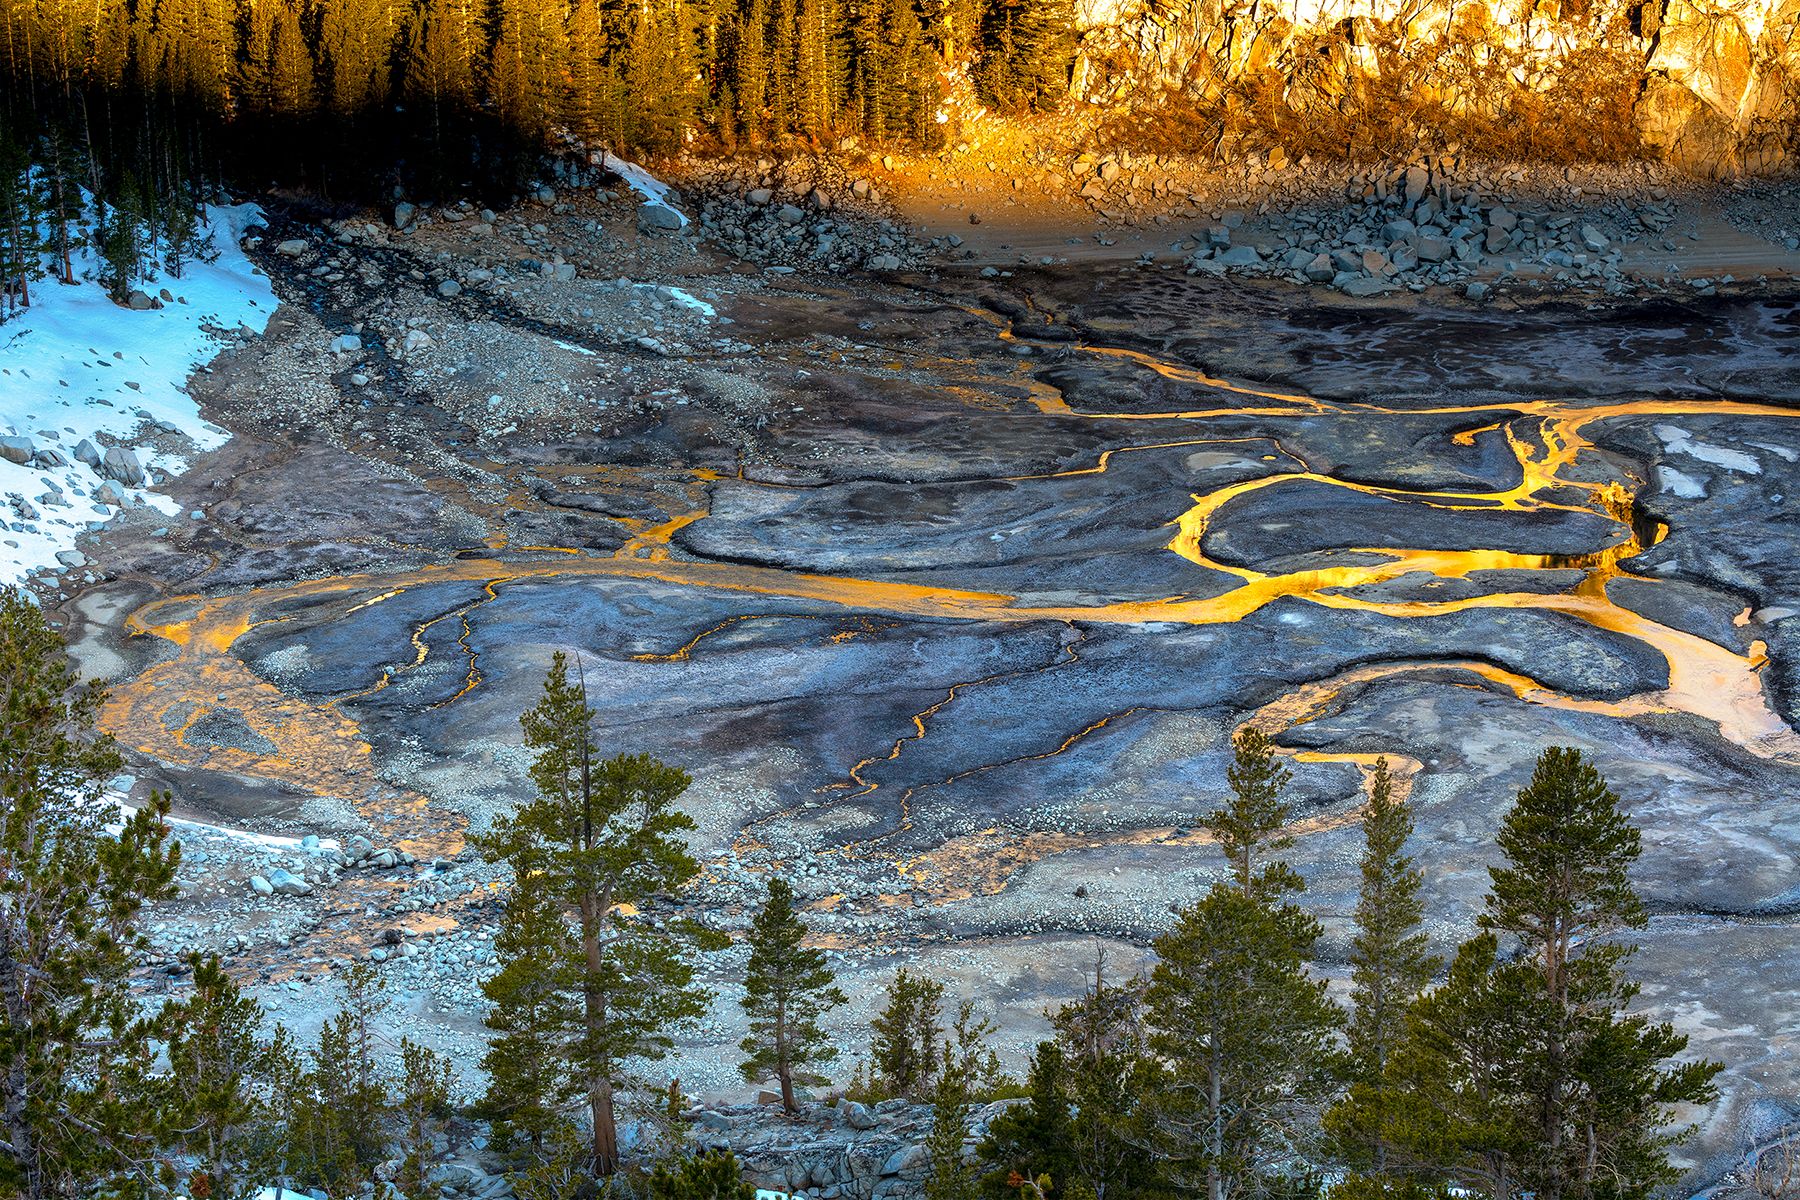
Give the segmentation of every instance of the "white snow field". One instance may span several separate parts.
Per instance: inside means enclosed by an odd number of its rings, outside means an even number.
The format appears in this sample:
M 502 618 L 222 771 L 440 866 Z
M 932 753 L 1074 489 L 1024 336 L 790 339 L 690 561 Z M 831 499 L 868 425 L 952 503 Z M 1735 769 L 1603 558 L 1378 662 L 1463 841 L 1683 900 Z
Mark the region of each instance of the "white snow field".
M 81 283 L 70 287 L 49 279 L 34 281 L 30 308 L 0 325 L 0 586 L 18 582 L 37 570 L 84 565 L 74 545 L 77 535 L 117 514 L 122 505 L 148 504 L 173 517 L 179 510 L 170 498 L 145 490 L 160 475 L 180 473 L 188 464 L 176 453 L 153 450 L 148 441 L 159 434 L 182 433 L 201 451 L 223 443 L 225 432 L 202 421 L 184 386 L 190 374 L 220 351 L 224 334 L 242 327 L 260 334 L 277 304 L 268 280 L 245 257 L 238 242 L 247 228 L 261 222 L 255 205 L 208 206 L 207 219 L 215 261 L 187 263 L 181 278 L 149 278 L 138 284 L 150 297 L 172 296 L 157 309 L 133 310 L 115 305 L 93 279 L 99 263 L 89 249 L 76 260 Z

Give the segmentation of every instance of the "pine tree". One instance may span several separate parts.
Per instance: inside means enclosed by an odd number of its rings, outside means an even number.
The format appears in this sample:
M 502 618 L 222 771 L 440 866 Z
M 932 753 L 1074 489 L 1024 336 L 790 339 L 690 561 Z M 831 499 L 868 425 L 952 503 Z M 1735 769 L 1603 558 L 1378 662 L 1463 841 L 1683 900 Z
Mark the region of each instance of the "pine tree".
M 54 256 L 56 278 L 60 283 L 74 285 L 73 254 L 79 243 L 78 228 L 84 213 L 79 184 L 80 171 L 78 156 L 71 140 L 60 129 L 53 130 L 41 139 L 37 180 L 37 204 L 49 234 L 45 246 Z
M 755 143 L 764 139 L 770 131 L 768 115 L 765 109 L 769 59 L 767 50 L 768 0 L 738 0 L 731 57 L 732 90 L 736 105 L 735 122 L 739 134 Z
M 429 113 L 433 167 L 441 172 L 446 164 L 446 149 L 451 141 L 451 129 L 473 105 L 476 88 L 476 51 L 479 34 L 469 0 L 418 0 L 408 19 L 404 60 L 404 95 L 408 104 Z
M 495 950 L 503 965 L 482 987 L 491 1007 L 485 1023 L 495 1033 L 481 1062 L 490 1082 L 481 1106 L 502 1146 L 520 1138 L 542 1156 L 552 1135 L 581 1095 L 568 1062 L 579 1008 L 572 995 L 580 987 L 580 946 L 557 898 L 534 868 L 518 873 L 495 939 Z
M 401 1041 L 401 1074 L 394 1109 L 401 1122 L 400 1148 L 404 1156 L 397 1181 L 403 1194 L 415 1196 L 425 1192 L 432 1162 L 434 1138 L 451 1112 L 452 1066 L 448 1058 L 404 1037 Z
M 1067 1086 L 1073 1113 L 1070 1132 L 1071 1180 L 1099 1200 L 1119 1200 L 1165 1193 L 1154 1164 L 1141 1148 L 1152 1140 L 1151 1108 L 1155 1097 L 1157 1067 L 1149 1052 L 1144 1010 L 1145 980 L 1138 978 L 1115 984 L 1107 980 L 1104 953 L 1096 953 L 1092 980 L 1079 998 L 1061 1007 L 1052 1019 L 1065 1058 Z
M 694 984 L 690 948 L 714 949 L 724 944 L 720 936 L 688 923 L 656 920 L 655 898 L 678 889 L 699 870 L 680 837 L 695 824 L 673 805 L 690 783 L 686 773 L 640 754 L 599 761 L 584 686 L 570 681 L 566 655 L 555 654 L 540 703 L 520 718 L 527 746 L 537 751 L 531 771 L 537 797 L 496 822 L 477 845 L 511 867 L 516 881 L 537 872 L 547 898 L 574 922 L 574 938 L 552 940 L 550 980 L 576 1005 L 565 1026 L 570 1071 L 588 1105 L 592 1171 L 609 1176 L 620 1162 L 614 1099 L 626 1059 L 660 1059 L 672 1045 L 671 1030 L 705 1013 L 711 997 Z M 509 906 L 523 893 L 516 885 Z
M 1181 914 L 1175 928 L 1152 943 L 1159 957 L 1145 996 L 1154 1032 L 1150 1044 L 1164 1065 L 1154 1113 L 1156 1139 L 1173 1186 L 1204 1186 L 1208 1200 L 1224 1200 L 1281 1184 L 1275 1165 L 1306 1161 L 1311 1148 L 1308 1103 L 1323 1095 L 1329 1084 L 1326 1070 L 1339 1013 L 1326 997 L 1324 983 L 1310 978 L 1306 969 L 1321 927 L 1282 894 L 1303 889 L 1303 881 L 1286 863 L 1267 857 L 1293 840 L 1280 832 L 1290 815 L 1280 795 L 1290 776 L 1261 732 L 1249 728 L 1234 738 L 1234 762 L 1228 773 L 1233 797 L 1205 821 L 1218 839 L 1232 874 Z
M 998 1200 L 1018 1195 L 1017 1179 L 1047 1176 L 1052 1181 L 1045 1191 L 1053 1198 L 1067 1194 L 1068 1185 L 1075 1178 L 1071 1090 L 1067 1060 L 1060 1045 L 1047 1041 L 1037 1045 L 1028 1074 L 1026 1102 L 1009 1108 L 991 1120 L 987 1135 L 977 1149 L 978 1159 L 991 1170 L 981 1180 L 983 1193 Z
M 488 87 L 496 112 L 508 129 L 529 145 L 544 145 L 564 101 L 559 77 L 568 58 L 567 25 L 562 8 L 536 0 L 495 0 L 494 12 L 495 38 L 491 52 Z
M 317 98 L 316 64 L 302 28 L 298 6 L 290 0 L 254 0 L 255 5 L 272 7 L 269 26 L 266 75 L 269 105 L 272 114 L 291 122 L 305 118 L 313 112 Z
M 323 1027 L 308 1070 L 292 1096 L 293 1109 L 287 1116 L 289 1139 L 288 1169 L 302 1182 L 336 1191 L 354 1190 L 384 1156 L 387 1149 L 383 1126 L 390 1101 L 386 1079 L 379 1073 L 376 1060 L 377 1018 L 386 1006 L 382 980 L 370 963 L 355 963 L 344 973 L 345 1005 Z
M 1216 836 L 1230 865 L 1237 887 L 1246 895 L 1272 896 L 1302 889 L 1301 880 L 1283 861 L 1265 862 L 1265 857 L 1291 847 L 1293 838 L 1280 832 L 1292 816 L 1281 795 L 1292 774 L 1278 761 L 1273 743 L 1259 730 L 1247 727 L 1233 738 L 1234 760 L 1227 773 L 1232 795 L 1225 805 L 1209 814 L 1202 823 Z
M 1175 928 L 1152 943 L 1159 959 L 1146 995 L 1155 1049 L 1166 1068 L 1157 1099 L 1156 1141 L 1176 1187 L 1203 1187 L 1209 1200 L 1227 1200 L 1271 1186 L 1270 1164 L 1302 1160 L 1310 1153 L 1307 1103 L 1323 1094 L 1337 1016 L 1321 982 L 1309 978 L 1306 969 L 1320 926 L 1293 904 L 1275 904 L 1222 882 L 1182 913 Z
M 263 1011 L 257 1000 L 243 994 L 215 957 L 203 958 L 196 954 L 188 958 L 194 973 L 192 994 L 164 1005 L 157 1030 L 166 1047 L 166 1127 L 179 1131 L 165 1151 L 165 1161 L 172 1165 L 179 1156 L 197 1163 L 170 1191 L 213 1200 L 242 1200 L 257 1191 L 278 1166 L 279 1134 L 271 1087 L 294 1052 L 286 1036 L 262 1037 Z
M 754 1200 L 756 1188 L 742 1179 L 741 1169 L 731 1151 L 718 1151 L 706 1154 L 657 1163 L 649 1178 L 649 1200 Z
M 943 989 L 942 983 L 911 974 L 902 967 L 889 985 L 886 1007 L 871 1022 L 872 1035 L 870 1057 L 874 1085 L 888 1094 L 919 1101 L 931 1094 L 942 1065 L 944 1027 L 941 1022 Z
M 363 117 L 386 103 L 391 85 L 391 70 L 398 31 L 398 15 L 388 0 L 325 0 L 320 5 L 320 54 L 328 70 L 327 108 L 342 121 Z
M 1621 969 L 1636 947 L 1612 939 L 1619 931 L 1644 927 L 1646 916 L 1628 875 L 1640 851 L 1639 833 L 1619 809 L 1619 798 L 1577 749 L 1554 747 L 1545 751 L 1496 838 L 1506 864 L 1490 869 L 1492 888 L 1482 923 L 1486 929 L 1517 941 L 1523 960 L 1533 964 L 1549 1017 L 1529 1082 L 1539 1146 L 1524 1180 L 1539 1196 L 1554 1200 L 1610 1189 L 1610 1195 L 1639 1195 L 1672 1178 L 1665 1151 L 1672 1141 L 1660 1131 L 1670 1104 L 1710 1100 L 1717 1064 L 1700 1063 L 1661 1071 L 1658 1064 L 1682 1050 L 1687 1042 L 1670 1028 L 1624 1012 L 1638 988 Z
M 979 18 L 980 52 L 972 73 L 979 96 L 999 110 L 1013 113 L 1055 109 L 1067 96 L 1076 47 L 1074 12 L 1071 0 L 990 0 Z
M 94 727 L 104 691 L 79 683 L 59 638 L 30 600 L 11 588 L 0 591 L 0 1150 L 0 1189 L 34 1200 L 88 1193 L 96 1182 L 143 1174 L 160 1133 L 141 1089 L 130 1084 L 148 1077 L 155 1021 L 141 1017 L 128 989 L 131 960 L 144 944 L 137 922 L 143 904 L 172 895 L 180 848 L 167 842 L 169 801 L 160 795 L 107 834 L 118 813 L 103 795 L 103 784 L 121 764 L 117 751 Z
M 610 27 L 611 14 L 601 0 L 574 0 L 570 6 L 566 32 L 569 58 L 568 80 L 562 96 L 562 122 L 584 147 L 599 147 L 620 142 L 622 98 L 614 62 L 614 34 Z
M 1673 1178 L 1667 1152 L 1682 1136 L 1668 1129 L 1674 1105 L 1712 1100 L 1717 1063 L 1670 1064 L 1687 1044 L 1672 1028 L 1626 1011 L 1638 988 L 1623 970 L 1634 948 L 1616 935 L 1646 921 L 1628 874 L 1640 841 L 1603 778 L 1576 749 L 1546 750 L 1504 821 L 1498 840 L 1506 862 L 1494 867 L 1483 932 L 1461 947 L 1443 986 L 1419 1000 L 1408 1020 L 1407 1037 L 1390 1065 L 1394 1110 L 1386 1122 L 1389 1138 L 1422 1176 L 1476 1181 L 1493 1195 L 1527 1192 L 1560 1200 L 1638 1200 Z
M 28 155 L 22 145 L 0 135 L 0 320 L 17 308 L 28 308 L 30 304 L 30 283 L 40 271 L 40 251 L 37 227 L 38 214 Z
M 1391 1098 L 1388 1088 L 1388 1063 L 1404 1035 L 1406 1013 L 1428 984 L 1439 963 L 1427 950 L 1427 939 L 1419 930 L 1424 908 L 1418 896 L 1422 878 L 1404 849 L 1412 831 L 1412 812 L 1404 800 L 1393 797 L 1393 782 L 1385 757 L 1376 762 L 1363 826 L 1365 846 L 1361 863 L 1362 883 L 1355 915 L 1356 931 L 1351 943 L 1352 1012 L 1348 1025 L 1347 1095 L 1328 1115 L 1327 1126 L 1341 1143 L 1352 1166 L 1383 1176 L 1388 1170 L 1388 1142 L 1381 1132 L 1387 1122 L 1383 1113 Z
M 754 920 L 748 938 L 750 954 L 741 1004 L 750 1018 L 750 1032 L 740 1045 L 749 1058 L 739 1067 L 746 1081 L 754 1083 L 773 1078 L 779 1085 L 785 1112 L 798 1113 L 794 1084 L 817 1085 L 827 1081 L 809 1068 L 835 1060 L 838 1051 L 817 1023 L 823 1012 L 847 1001 L 826 964 L 824 952 L 803 946 L 806 928 L 794 910 L 792 888 L 782 879 L 770 878 L 766 903 Z
M 969 1105 L 967 1079 L 953 1066 L 939 1073 L 932 1090 L 933 1120 L 924 1142 L 928 1165 L 922 1188 L 923 1200 L 974 1200 L 976 1192 L 974 1176 L 963 1160 L 963 1148 L 968 1129 Z

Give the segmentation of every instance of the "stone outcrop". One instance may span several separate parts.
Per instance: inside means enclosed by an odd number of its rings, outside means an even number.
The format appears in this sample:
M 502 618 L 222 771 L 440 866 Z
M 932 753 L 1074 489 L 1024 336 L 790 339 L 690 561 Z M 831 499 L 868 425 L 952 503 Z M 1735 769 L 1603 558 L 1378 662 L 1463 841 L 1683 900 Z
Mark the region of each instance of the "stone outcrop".
M 1689 172 L 1708 177 L 1772 173 L 1793 167 L 1800 136 L 1800 0 L 1189 0 L 1173 5 L 1145 0 L 1086 0 L 1077 10 L 1086 28 L 1073 82 L 1077 95 L 1103 102 L 1176 89 L 1204 103 L 1277 104 L 1298 121 L 1330 122 L 1361 106 L 1377 112 L 1383 95 L 1401 96 L 1414 111 L 1445 122 L 1449 138 L 1465 128 L 1496 131 L 1539 114 L 1586 110 L 1570 125 L 1612 122 L 1647 151 Z

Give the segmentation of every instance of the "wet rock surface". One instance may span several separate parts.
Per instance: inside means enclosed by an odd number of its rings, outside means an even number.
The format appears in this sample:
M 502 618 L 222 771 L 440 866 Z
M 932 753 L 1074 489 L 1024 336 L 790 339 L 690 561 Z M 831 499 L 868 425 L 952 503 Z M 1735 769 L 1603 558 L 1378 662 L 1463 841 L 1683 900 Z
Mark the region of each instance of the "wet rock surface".
M 1798 959 L 1800 607 L 1790 507 L 1800 490 L 1800 311 L 1791 297 L 1570 308 L 1423 310 L 1134 266 L 892 278 L 746 272 L 682 234 L 637 236 L 634 200 L 551 196 L 515 212 L 410 212 L 404 229 L 356 222 L 347 241 L 278 215 L 263 257 L 285 301 L 269 336 L 229 353 L 192 387 L 234 439 L 168 488 L 191 516 L 125 515 L 91 547 L 93 563 L 45 588 L 84 657 L 114 679 L 105 721 L 133 760 L 129 795 L 172 785 L 191 846 L 181 899 L 157 912 L 159 951 L 218 945 L 303 1037 L 330 1008 L 338 966 L 369 958 L 389 973 L 410 1033 L 472 1061 L 502 879 L 463 840 L 528 786 L 517 721 L 555 649 L 579 653 L 608 752 L 650 751 L 687 768 L 706 879 L 683 898 L 687 911 L 736 933 L 772 870 L 792 879 L 854 1000 L 830 1024 L 853 1053 L 884 978 L 905 962 L 985 999 L 1015 1057 L 1042 1036 L 1044 1007 L 1074 992 L 1098 937 L 1124 970 L 1219 867 L 1196 822 L 1222 792 L 1231 731 L 1253 721 L 1295 752 L 1296 858 L 1327 931 L 1322 970 L 1341 975 L 1366 756 L 1385 753 L 1411 774 L 1435 942 L 1448 947 L 1471 927 L 1500 813 L 1547 743 L 1594 752 L 1645 830 L 1646 1002 L 1730 1065 L 1699 1153 L 1726 1154 L 1749 1105 L 1800 1093 L 1794 1062 L 1767 1052 L 1794 1032 L 1779 958 Z M 736 1099 L 738 948 L 707 963 L 723 995 L 670 1068 L 691 1092 Z M 550 273 L 496 266 L 529 255 Z

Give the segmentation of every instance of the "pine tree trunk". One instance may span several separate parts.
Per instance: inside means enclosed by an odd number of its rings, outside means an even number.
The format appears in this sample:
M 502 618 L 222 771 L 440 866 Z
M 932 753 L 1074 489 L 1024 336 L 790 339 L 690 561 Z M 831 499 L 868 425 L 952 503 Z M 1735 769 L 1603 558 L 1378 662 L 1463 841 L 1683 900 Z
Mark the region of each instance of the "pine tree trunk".
M 1211 1049 L 1211 1062 L 1209 1074 L 1209 1103 L 1211 1123 L 1208 1140 L 1209 1158 L 1207 1169 L 1208 1200 L 1223 1200 L 1223 1183 L 1220 1170 L 1223 1148 L 1222 1066 L 1220 1050 L 1215 1036 Z

